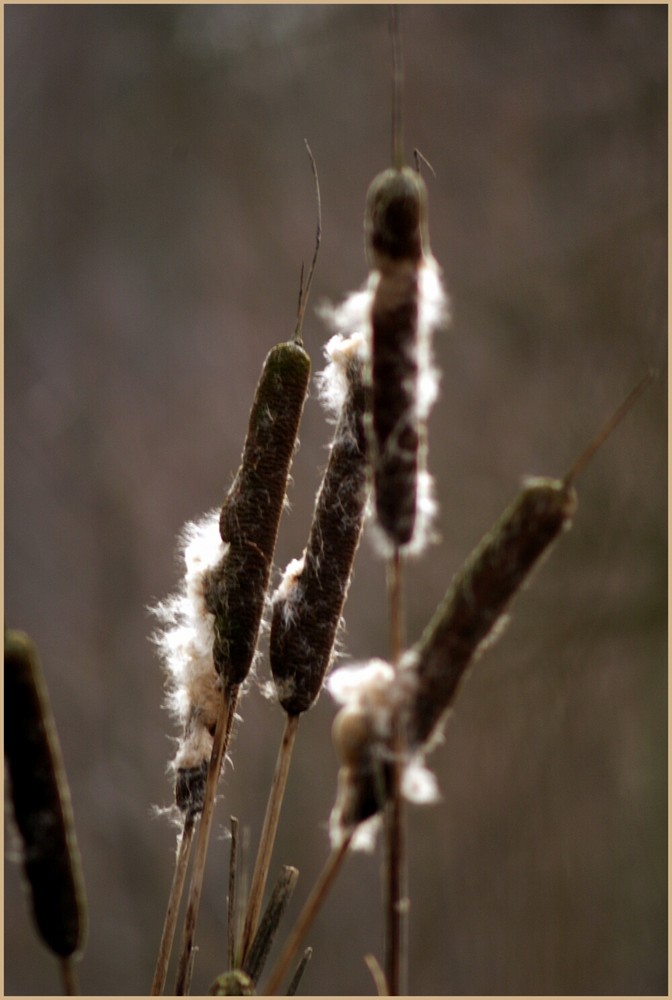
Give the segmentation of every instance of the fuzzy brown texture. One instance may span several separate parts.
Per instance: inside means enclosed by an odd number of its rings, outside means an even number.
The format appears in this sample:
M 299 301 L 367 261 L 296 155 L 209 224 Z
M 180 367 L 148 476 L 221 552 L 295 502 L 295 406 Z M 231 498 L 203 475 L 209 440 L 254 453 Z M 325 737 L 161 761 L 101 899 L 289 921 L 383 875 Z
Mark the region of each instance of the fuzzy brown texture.
M 375 508 L 379 524 L 391 542 L 398 547 L 408 544 L 412 539 L 416 521 L 418 468 L 422 434 L 417 415 L 418 360 L 417 355 L 418 311 L 418 270 L 428 246 L 425 185 L 418 174 L 406 168 L 402 170 L 387 170 L 374 179 L 368 191 L 365 225 L 367 251 L 370 263 L 379 273 L 372 307 L 371 326 L 371 384 L 370 411 Z
M 427 200 L 425 184 L 419 174 L 408 167 L 401 170 L 388 169 L 374 178 L 367 193 L 365 220 L 365 236 L 370 265 L 374 268 L 382 270 L 391 262 L 409 260 L 419 264 L 424 253 L 428 252 L 427 220 L 426 205 Z
M 46 689 L 35 647 L 26 635 L 11 631 L 5 633 L 5 755 L 8 768 L 15 819 L 23 842 L 25 871 L 30 887 L 34 917 L 40 935 L 47 946 L 59 957 L 66 958 L 82 949 L 86 931 L 86 903 L 68 787 Z
M 270 661 L 281 705 L 289 715 L 297 715 L 308 710 L 318 695 L 333 654 L 334 643 L 350 581 L 354 559 L 361 535 L 367 495 L 366 442 L 364 427 L 365 396 L 360 361 L 354 358 L 348 365 L 349 390 L 332 442 L 329 460 L 318 496 L 301 572 L 291 586 L 288 596 L 274 601 L 270 641 Z
M 208 759 L 203 759 L 201 763 L 192 767 L 181 767 L 176 770 L 175 791 L 175 803 L 183 813 L 194 816 L 202 812 L 206 788 L 208 765 Z
M 460 683 L 470 663 L 494 629 L 511 600 L 524 583 L 535 566 L 563 530 L 569 526 L 577 505 L 575 490 L 558 480 L 531 480 L 469 557 L 456 577 L 418 643 L 404 660 L 413 677 L 415 692 L 409 713 L 408 738 L 410 747 L 421 746 L 429 739 L 437 724 L 454 699 Z
M 416 410 L 418 367 L 416 344 L 418 320 L 418 271 L 405 262 L 381 274 L 372 305 L 371 394 L 371 424 L 374 444 L 373 477 L 376 513 L 379 524 L 393 544 L 401 546 L 410 543 L 414 533 L 417 505 L 417 487 L 421 433 Z
M 310 375 L 310 360 L 304 349 L 294 341 L 275 345 L 266 358 L 256 391 L 250 415 L 247 435 L 239 469 L 221 510 L 220 529 L 222 540 L 230 546 L 220 566 L 209 574 L 206 597 L 208 608 L 214 615 L 214 663 L 226 686 L 242 683 L 249 671 L 254 656 L 289 472 Z

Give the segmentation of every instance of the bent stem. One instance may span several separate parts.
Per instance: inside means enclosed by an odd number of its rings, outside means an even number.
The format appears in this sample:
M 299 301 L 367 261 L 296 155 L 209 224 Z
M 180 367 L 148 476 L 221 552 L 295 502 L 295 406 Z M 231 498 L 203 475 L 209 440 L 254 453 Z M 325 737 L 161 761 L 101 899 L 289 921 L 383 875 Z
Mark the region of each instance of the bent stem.
M 213 817 L 217 786 L 233 723 L 239 685 L 235 685 L 222 693 L 222 704 L 218 715 L 208 773 L 202 813 L 197 836 L 194 860 L 175 988 L 175 995 L 184 995 L 188 992 L 191 975 L 193 945 L 202 889 L 209 836 Z
M 333 850 L 301 912 L 270 978 L 263 995 L 268 996 L 276 995 L 281 982 L 322 905 L 340 869 L 350 844 L 354 829 L 343 840 L 341 844 Z
M 392 718 L 391 748 L 392 752 L 391 771 L 391 794 L 386 813 L 386 902 L 385 967 L 389 995 L 396 996 L 405 994 L 405 942 L 406 920 L 405 885 L 406 881 L 405 858 L 404 813 L 401 792 L 402 759 L 404 744 L 399 709 L 396 705 Z M 400 554 L 397 546 L 390 560 L 388 578 L 388 595 L 390 611 L 391 651 L 392 664 L 397 670 L 403 647 L 402 579 Z
M 195 814 L 189 810 L 185 816 L 176 857 L 174 873 L 155 970 L 150 993 L 151 996 L 159 996 L 163 994 L 176 926 L 179 908 L 184 888 L 195 824 Z
M 248 956 L 256 931 L 265 888 L 284 795 L 300 716 L 296 715 L 287 715 L 282 739 L 277 758 L 276 767 L 270 792 L 248 899 L 241 946 L 241 957 L 243 964 Z

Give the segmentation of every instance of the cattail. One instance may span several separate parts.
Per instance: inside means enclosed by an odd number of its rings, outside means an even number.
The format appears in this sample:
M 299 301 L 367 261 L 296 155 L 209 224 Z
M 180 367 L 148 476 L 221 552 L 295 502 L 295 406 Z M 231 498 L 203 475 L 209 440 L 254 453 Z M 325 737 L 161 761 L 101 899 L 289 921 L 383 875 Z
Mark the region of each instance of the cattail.
M 548 479 L 529 479 L 519 495 L 469 557 L 456 577 L 418 643 L 404 655 L 401 665 L 402 682 L 412 690 L 407 707 L 407 736 L 410 746 L 418 748 L 427 742 L 453 701 L 466 670 L 484 648 L 501 634 L 505 612 L 510 602 L 562 531 L 568 529 L 577 506 L 576 492 L 567 482 Z
M 25 634 L 9 630 L 5 635 L 5 751 L 16 823 L 23 841 L 25 870 L 31 893 L 33 913 L 40 936 L 53 953 L 64 961 L 82 950 L 86 932 L 86 901 L 68 786 L 46 687 L 34 645 Z
M 506 608 L 563 531 L 570 528 L 579 501 L 573 484 L 586 465 L 630 410 L 655 377 L 655 371 L 646 374 L 617 408 L 575 461 L 563 479 L 528 478 L 521 492 L 469 557 L 455 578 L 421 638 L 402 658 L 399 683 L 406 692 L 406 727 L 409 746 L 418 750 L 430 740 L 453 701 L 467 669 L 483 650 L 499 637 L 506 622 Z
M 308 385 L 311 361 L 299 341 L 277 344 L 266 358 L 254 398 L 240 467 L 222 507 L 219 525 L 222 540 L 229 548 L 218 571 L 210 574 L 207 597 L 208 608 L 214 615 L 214 660 L 216 669 L 227 686 L 242 683 L 250 669 L 256 648 L 281 513 L 285 502 L 287 480 Z
M 221 511 L 211 511 L 199 521 L 188 524 L 181 535 L 185 573 L 181 591 L 154 609 L 165 628 L 154 636 L 166 667 L 169 680 L 168 706 L 184 729 L 172 767 L 176 774 L 175 799 L 182 812 L 195 815 L 202 810 L 208 768 L 222 692 L 244 682 L 254 658 L 280 516 L 285 499 L 286 484 L 308 382 L 311 361 L 301 345 L 293 341 L 275 346 L 266 358 L 254 399 L 241 464 Z
M 438 266 L 430 253 L 427 218 L 427 189 L 420 175 L 408 168 L 386 170 L 374 179 L 367 194 L 365 221 L 366 249 L 371 269 L 369 288 L 371 295 L 369 333 L 370 430 L 376 518 L 387 550 L 421 551 L 427 541 L 434 506 L 431 479 L 426 469 L 426 419 L 438 393 L 438 375 L 432 363 L 431 339 L 435 328 L 444 322 L 447 308 Z
M 328 463 L 318 494 L 308 542 L 301 558 L 290 563 L 274 596 L 270 642 L 270 662 L 280 702 L 288 714 L 297 715 L 307 710 L 317 697 L 333 654 L 334 643 L 349 585 L 354 559 L 361 533 L 367 496 L 366 475 L 366 445 L 363 421 L 365 403 L 362 376 L 362 336 L 345 338 L 337 334 L 329 342 L 325 352 L 331 362 L 320 378 L 322 400 L 338 419 Z
M 366 448 L 363 422 L 365 405 L 362 372 L 363 343 L 361 334 L 346 338 L 337 333 L 329 342 L 325 352 L 330 362 L 319 378 L 321 398 L 336 423 L 328 464 L 318 493 L 308 543 L 301 558 L 290 562 L 273 597 L 270 642 L 270 661 L 277 694 L 287 716 L 263 826 L 246 911 L 242 944 L 244 956 L 251 949 L 268 870 L 300 715 L 308 710 L 318 696 L 333 654 L 334 643 L 350 581 L 353 562 L 361 534 L 367 495 Z
M 403 719 L 404 748 L 401 769 L 401 794 L 410 801 L 425 802 L 436 799 L 436 783 L 422 761 L 429 741 L 450 703 L 469 664 L 498 633 L 503 613 L 532 570 L 564 528 L 569 527 L 577 503 L 575 489 L 566 482 L 540 479 L 529 481 L 513 505 L 504 514 L 465 563 L 419 642 L 402 657 L 398 673 L 388 662 L 374 660 L 364 666 L 341 668 L 329 678 L 329 691 L 344 706 L 334 719 L 333 738 L 340 760 L 337 796 L 330 822 L 332 844 L 336 846 L 356 829 L 355 846 L 370 847 L 377 825 L 365 821 L 377 818 L 392 793 L 392 763 L 395 754 L 393 725 L 396 718 Z

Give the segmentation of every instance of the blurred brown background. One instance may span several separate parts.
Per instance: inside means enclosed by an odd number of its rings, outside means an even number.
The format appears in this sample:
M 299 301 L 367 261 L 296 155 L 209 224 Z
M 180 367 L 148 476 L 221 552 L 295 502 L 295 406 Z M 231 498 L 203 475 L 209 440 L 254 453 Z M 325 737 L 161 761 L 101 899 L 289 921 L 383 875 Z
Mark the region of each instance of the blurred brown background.
M 649 994 L 667 992 L 666 682 L 667 6 L 410 6 L 403 11 L 407 155 L 417 145 L 437 171 L 429 180 L 432 249 L 445 271 L 455 319 L 435 345 L 444 380 L 430 428 L 430 464 L 438 482 L 442 542 L 408 570 L 409 638 L 417 638 L 462 560 L 517 491 L 523 473 L 561 475 L 605 418 L 651 364 L 661 377 L 583 475 L 576 523 L 515 605 L 513 621 L 500 643 L 479 662 L 460 697 L 443 745 L 432 756 L 444 797 L 439 805 L 410 812 L 410 990 L 418 994 Z M 304 136 L 317 158 L 323 199 L 324 239 L 304 334 L 316 370 L 328 335 L 313 307 L 340 298 L 365 280 L 361 215 L 368 184 L 390 156 L 390 50 L 385 6 L 10 6 L 5 7 L 6 167 L 5 181 L 6 607 L 8 625 L 29 630 L 39 644 L 70 778 L 90 904 L 90 934 L 80 973 L 85 994 L 136 994 L 149 989 L 171 875 L 175 830 L 151 811 L 172 797 L 165 771 L 174 730 L 162 707 L 162 673 L 148 637 L 154 625 L 146 608 L 176 587 L 175 537 L 184 522 L 219 503 L 237 466 L 257 376 L 268 349 L 293 331 L 301 261 L 312 255 L 316 211 Z M 204 992 L 224 966 L 227 844 L 223 833 L 232 812 L 249 828 L 254 851 L 284 717 L 252 689 L 223 786 L 198 932 L 194 992 Z M 364 953 L 383 954 L 378 855 L 351 858 L 309 938 L 315 952 L 301 991 L 314 994 L 372 994 Z M 326 823 L 334 797 L 336 766 L 329 733 L 334 707 L 326 694 L 301 725 L 274 863 L 300 867 L 295 914 L 328 854 Z M 47 995 L 59 990 L 54 962 L 31 932 L 10 835 L 6 853 L 5 993 Z M 329 432 L 314 395 L 307 405 L 276 560 L 280 567 L 303 549 Z M 386 653 L 384 567 L 364 540 L 348 605 L 345 647 L 354 658 Z

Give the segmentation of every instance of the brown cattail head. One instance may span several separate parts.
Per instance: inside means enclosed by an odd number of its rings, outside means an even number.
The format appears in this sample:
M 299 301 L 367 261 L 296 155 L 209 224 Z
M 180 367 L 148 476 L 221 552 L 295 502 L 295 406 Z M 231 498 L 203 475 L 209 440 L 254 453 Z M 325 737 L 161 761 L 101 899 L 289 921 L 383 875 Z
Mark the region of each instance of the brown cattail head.
M 331 362 L 323 376 L 324 395 L 333 396 L 332 380 L 345 380 L 345 388 L 328 464 L 318 494 L 308 542 L 301 559 L 291 562 L 274 597 L 270 641 L 270 662 L 280 702 L 289 715 L 297 715 L 307 710 L 317 697 L 333 655 L 334 643 L 351 577 L 353 564 L 361 533 L 367 496 L 366 447 L 364 428 L 364 389 L 362 377 L 362 337 L 345 339 L 336 335 L 326 348 Z
M 427 220 L 427 188 L 420 174 L 409 168 L 395 169 L 391 168 L 376 176 L 369 187 L 366 200 L 365 231 L 366 250 L 371 268 L 383 271 L 398 262 L 405 261 L 418 265 L 425 254 L 429 254 L 429 238 Z
M 419 641 L 402 659 L 401 674 L 408 688 L 414 689 L 407 712 L 409 746 L 417 748 L 426 743 L 452 703 L 465 672 L 487 643 L 499 635 L 498 626 L 510 602 L 562 531 L 569 528 L 578 503 L 574 489 L 563 482 L 550 479 L 529 479 L 520 494 L 468 558 L 452 584 Z
M 5 634 L 5 756 L 7 761 L 15 819 L 23 842 L 25 871 L 30 886 L 34 918 L 40 935 L 47 946 L 60 958 L 67 958 L 82 949 L 86 933 L 86 902 L 69 792 L 59 744 L 36 649 L 27 635 L 8 630 Z
M 431 362 L 431 334 L 444 319 L 446 307 L 438 270 L 429 250 L 426 185 L 419 174 L 407 168 L 387 170 L 375 178 L 368 191 L 365 219 L 366 248 L 370 266 L 372 296 L 370 317 L 369 418 L 376 518 L 389 547 L 420 549 L 426 538 L 426 521 L 418 516 L 426 486 L 426 442 L 425 419 L 437 393 L 438 378 Z
M 280 517 L 285 500 L 287 481 L 309 380 L 310 360 L 301 344 L 291 341 L 275 346 L 266 358 L 254 398 L 240 466 L 221 510 L 220 523 L 221 538 L 228 548 L 220 566 L 211 572 L 208 585 L 207 604 L 214 617 L 214 662 L 225 686 L 240 684 L 248 674 L 254 656 L 268 584 Z

